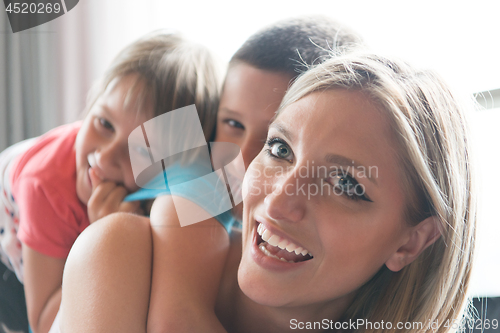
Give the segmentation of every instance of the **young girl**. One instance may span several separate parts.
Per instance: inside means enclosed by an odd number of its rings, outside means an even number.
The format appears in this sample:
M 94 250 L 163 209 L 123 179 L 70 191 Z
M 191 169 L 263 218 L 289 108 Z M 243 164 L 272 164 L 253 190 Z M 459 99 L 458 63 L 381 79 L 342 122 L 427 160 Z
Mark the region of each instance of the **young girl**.
M 61 298 L 62 274 L 67 255 L 76 238 L 89 224 L 101 217 L 116 211 L 136 212 L 140 210 L 139 203 L 124 203 L 123 198 L 129 193 L 138 190 L 131 167 L 128 140 L 130 133 L 149 119 L 169 111 L 193 104 L 197 106 L 206 141 L 212 137 L 218 103 L 219 76 L 215 63 L 208 51 L 200 46 L 191 44 L 174 34 L 155 33 L 141 39 L 124 49 L 113 62 L 89 103 L 87 114 L 83 122 L 62 126 L 42 136 L 24 153 L 15 159 L 10 168 L 10 180 L 12 195 L 17 205 L 16 213 L 19 218 L 18 236 L 23 244 L 24 285 L 30 326 L 34 333 L 48 331 L 58 310 Z
M 217 316 L 228 332 L 287 332 L 291 330 L 376 332 L 446 332 L 454 329 L 451 324 L 459 323 L 465 304 L 473 252 L 476 215 L 476 194 L 471 162 L 466 116 L 467 108 L 434 73 L 415 69 L 405 63 L 370 54 L 360 54 L 331 59 L 307 72 L 296 81 L 285 97 L 276 118 L 270 126 L 265 147 L 250 165 L 245 178 L 244 190 L 247 194 L 243 214 L 243 234 L 234 233 L 217 298 Z M 115 325 L 122 332 L 144 332 L 149 297 L 137 297 L 150 289 L 150 275 L 140 272 L 124 277 L 128 265 L 150 270 L 151 246 L 150 228 L 140 223 L 128 223 L 127 230 L 117 226 L 130 221 L 130 215 L 112 215 L 99 227 L 115 236 L 107 243 L 94 237 L 100 235 L 95 228 L 83 234 L 72 250 L 64 277 L 69 295 L 84 297 L 67 315 L 67 331 L 84 332 L 84 325 L 90 325 L 93 331 L 109 331 Z M 181 302 L 163 314 L 168 317 L 184 316 L 209 330 L 213 324 Z M 96 298 L 99 289 L 87 283 L 82 291 L 76 283 L 78 276 L 91 277 L 107 282 L 113 296 Z M 83 267 L 83 252 L 88 245 L 96 248 L 94 265 Z M 185 249 L 178 243 L 170 257 L 183 257 Z M 80 307 L 91 312 L 89 319 L 75 312 Z M 129 250 L 131 244 L 142 244 L 140 254 Z M 128 303 L 119 295 L 133 293 L 133 301 Z M 103 264 L 113 257 L 112 268 Z M 121 276 L 120 284 L 110 284 Z

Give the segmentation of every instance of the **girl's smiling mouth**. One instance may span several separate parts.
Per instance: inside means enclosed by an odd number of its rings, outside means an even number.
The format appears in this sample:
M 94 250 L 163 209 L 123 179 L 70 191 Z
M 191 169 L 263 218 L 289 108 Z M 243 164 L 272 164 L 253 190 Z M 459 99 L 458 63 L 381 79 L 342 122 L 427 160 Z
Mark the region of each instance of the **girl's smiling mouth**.
M 305 248 L 295 244 L 295 243 L 274 233 L 265 227 L 264 224 L 256 221 L 257 225 L 256 232 L 256 244 L 261 253 L 268 257 L 269 257 L 288 263 L 293 263 L 293 264 L 306 261 L 312 259 L 313 255 Z

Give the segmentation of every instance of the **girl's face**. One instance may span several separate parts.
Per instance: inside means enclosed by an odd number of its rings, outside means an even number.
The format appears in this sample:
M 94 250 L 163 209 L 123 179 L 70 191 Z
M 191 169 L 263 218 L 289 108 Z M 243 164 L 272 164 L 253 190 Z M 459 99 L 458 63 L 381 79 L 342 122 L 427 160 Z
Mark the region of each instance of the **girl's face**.
M 285 74 L 258 69 L 245 63 L 240 63 L 230 67 L 226 76 L 223 93 L 222 92 L 217 119 L 216 141 L 235 143 L 240 147 L 245 165 L 245 170 L 262 148 L 267 134 L 267 128 L 279 105 L 288 87 L 291 77 Z
M 358 91 L 330 90 L 311 94 L 286 108 L 270 126 L 266 145 L 250 166 L 245 177 L 244 188 L 245 198 L 243 216 L 243 252 L 237 280 L 243 292 L 256 302 L 271 306 L 299 306 L 315 304 L 323 306 L 344 307 L 351 301 L 355 291 L 375 274 L 408 239 L 410 229 L 403 220 L 405 197 L 400 182 L 401 175 L 391 129 L 387 120 L 370 99 Z
M 139 126 L 151 117 L 146 116 L 147 112 L 135 110 L 135 104 L 133 100 L 125 103 L 127 93 L 136 81 L 137 77 L 132 75 L 123 78 L 110 86 L 89 111 L 81 128 L 78 133 L 75 145 L 76 154 L 77 176 L 76 186 L 78 198 L 86 205 L 92 193 L 92 186 L 89 175 L 91 166 L 103 181 L 111 181 L 123 186 L 131 193 L 138 189 L 134 179 L 129 156 L 128 138 L 132 130 Z

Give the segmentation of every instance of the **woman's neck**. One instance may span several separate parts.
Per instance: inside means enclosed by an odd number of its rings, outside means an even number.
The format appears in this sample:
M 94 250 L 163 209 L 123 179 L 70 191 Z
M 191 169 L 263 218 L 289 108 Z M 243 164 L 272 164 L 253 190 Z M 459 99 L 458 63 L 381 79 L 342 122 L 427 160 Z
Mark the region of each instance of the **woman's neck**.
M 355 297 L 353 293 L 327 303 L 323 302 L 306 306 L 286 307 L 272 307 L 259 304 L 248 298 L 240 289 L 237 280 L 237 272 L 241 255 L 241 238 L 237 235 L 232 235 L 231 248 L 222 282 L 217 306 L 219 319 L 230 333 L 265 332 L 288 332 L 292 329 L 301 327 L 311 323 L 311 328 L 306 331 L 311 332 L 317 332 L 325 330 L 326 326 L 333 327 L 336 320 L 340 318 Z M 314 329 L 315 322 L 318 329 Z
M 328 303 L 312 304 L 306 306 L 288 307 L 272 307 L 263 305 L 256 303 L 250 299 L 238 288 L 236 297 L 235 298 L 233 323 L 234 332 L 242 333 L 253 332 L 288 332 L 292 329 L 307 328 L 307 332 L 321 332 L 328 328 L 334 328 L 336 321 L 340 319 L 347 308 L 352 301 L 352 296 L 347 297 L 335 300 Z

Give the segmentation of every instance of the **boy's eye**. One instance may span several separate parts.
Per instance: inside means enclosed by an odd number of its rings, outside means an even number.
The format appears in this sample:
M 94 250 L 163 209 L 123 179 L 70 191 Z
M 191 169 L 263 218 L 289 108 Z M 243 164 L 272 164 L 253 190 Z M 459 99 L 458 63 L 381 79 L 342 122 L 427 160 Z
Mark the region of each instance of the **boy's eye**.
M 223 121 L 225 123 L 231 127 L 239 129 L 245 129 L 244 125 L 241 123 L 233 119 L 227 119 Z
M 289 162 L 291 162 L 293 158 L 293 153 L 290 147 L 282 140 L 278 138 L 272 138 L 268 140 L 267 144 L 268 148 L 266 150 L 271 157 L 287 160 Z

